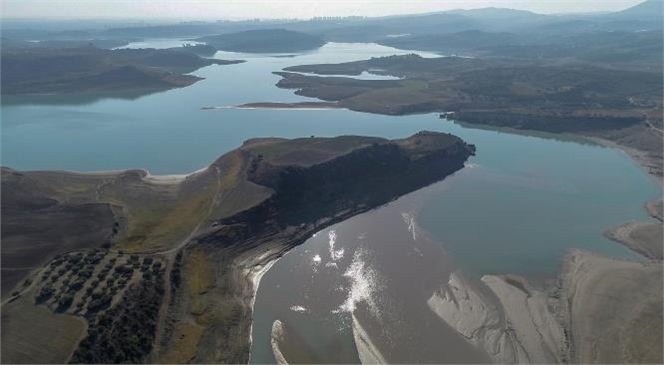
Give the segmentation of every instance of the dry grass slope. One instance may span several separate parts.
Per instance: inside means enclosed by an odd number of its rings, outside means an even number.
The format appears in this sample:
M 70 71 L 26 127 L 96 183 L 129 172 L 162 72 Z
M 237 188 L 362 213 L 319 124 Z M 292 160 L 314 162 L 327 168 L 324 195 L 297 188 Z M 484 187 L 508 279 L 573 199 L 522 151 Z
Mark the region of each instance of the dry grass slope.
M 1 360 L 3 364 L 16 363 L 66 363 L 84 335 L 86 330 L 86 322 L 81 318 L 52 312 L 44 306 L 35 306 L 32 297 L 35 293 L 31 291 L 19 299 L 2 306 L 2 343 Z

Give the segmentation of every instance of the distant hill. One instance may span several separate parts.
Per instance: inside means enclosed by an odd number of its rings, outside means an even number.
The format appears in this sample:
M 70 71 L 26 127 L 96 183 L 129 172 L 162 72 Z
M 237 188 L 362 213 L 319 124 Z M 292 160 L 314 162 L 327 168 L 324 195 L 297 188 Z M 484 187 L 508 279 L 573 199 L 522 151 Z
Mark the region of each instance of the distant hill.
M 210 45 L 220 50 L 236 52 L 257 53 L 280 53 L 304 51 L 318 48 L 322 46 L 326 43 L 321 37 L 295 31 L 291 31 L 283 29 L 260 29 L 212 36 L 208 36 L 197 39 Z
M 643 19 L 644 18 L 657 18 L 661 21 L 664 16 L 664 2 L 661 0 L 647 0 L 639 4 L 630 8 L 612 14 L 614 17 L 625 18 Z
M 18 39 L 5 37 L 3 36 L 0 40 L 3 49 L 20 48 L 77 48 L 91 46 L 104 49 L 110 49 L 126 45 L 132 40 L 125 39 L 78 39 L 56 40 L 51 40 L 29 41 Z
M 62 93 L 97 91 L 160 90 L 188 86 L 202 79 L 198 77 L 184 74 L 210 64 L 224 64 L 240 62 L 207 59 L 188 52 L 177 50 L 133 49 L 105 50 L 93 47 L 69 48 L 56 49 L 55 48 L 31 48 L 3 49 L 1 66 L 2 79 L 2 94 L 29 94 Z
M 433 34 L 386 38 L 378 41 L 378 43 L 396 48 L 421 50 L 444 53 L 467 52 L 472 52 L 476 50 L 481 50 L 482 48 L 515 44 L 520 39 L 516 35 L 504 32 L 496 33 L 487 32 L 476 30 L 469 30 L 460 32 L 445 34 Z
M 504 8 L 489 7 L 487 8 L 471 9 L 467 10 L 463 9 L 459 9 L 447 11 L 444 13 L 455 14 L 459 14 L 479 19 L 508 19 L 529 17 L 536 17 L 545 18 L 549 16 L 540 14 L 529 11 Z

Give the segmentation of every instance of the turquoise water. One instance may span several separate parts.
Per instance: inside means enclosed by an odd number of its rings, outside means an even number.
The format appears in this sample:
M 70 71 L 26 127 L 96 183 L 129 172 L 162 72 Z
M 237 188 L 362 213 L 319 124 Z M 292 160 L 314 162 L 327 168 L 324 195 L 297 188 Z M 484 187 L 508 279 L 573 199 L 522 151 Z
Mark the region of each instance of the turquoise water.
M 206 79 L 192 86 L 143 96 L 124 94 L 109 98 L 93 95 L 2 98 L 2 165 L 18 169 L 60 169 L 84 171 L 146 168 L 156 174 L 186 173 L 200 169 L 249 138 L 264 136 L 295 137 L 353 134 L 401 138 L 422 130 L 448 131 L 477 146 L 477 156 L 470 159 L 467 168 L 426 190 L 426 197 L 407 210 L 435 242 L 425 247 L 436 256 L 434 244 L 468 274 L 517 273 L 536 279 L 552 278 L 559 268 L 562 255 L 570 248 L 583 248 L 615 257 L 635 258 L 627 249 L 601 236 L 604 229 L 624 221 L 646 217 L 641 204 L 660 195 L 658 186 L 640 167 L 620 151 L 561 136 L 542 134 L 532 136 L 489 129 L 478 129 L 438 119 L 436 115 L 382 116 L 339 110 L 200 110 L 205 106 L 223 106 L 262 101 L 287 102 L 309 100 L 273 86 L 280 78 L 271 72 L 296 64 L 345 62 L 408 52 L 370 44 L 336 44 L 293 57 L 277 57 L 219 52 L 216 57 L 224 59 L 244 59 L 249 62 L 234 65 L 205 67 L 193 73 Z M 310 291 L 311 279 L 299 276 L 298 267 L 311 268 L 313 252 L 327 252 L 329 241 L 318 237 L 295 249 L 290 258 L 279 261 L 266 275 L 256 300 L 254 339 L 261 347 L 253 352 L 253 362 L 270 361 L 269 334 L 272 321 L 290 312 L 291 298 L 315 296 L 319 303 L 347 292 L 347 288 Z M 389 204 L 375 214 L 337 224 L 334 229 L 341 238 L 336 249 L 346 249 L 349 258 L 361 247 L 377 252 L 393 246 L 392 255 L 373 255 L 373 271 L 381 273 L 380 265 L 392 262 L 398 268 L 404 251 L 396 248 L 412 244 L 402 232 L 384 236 L 382 227 L 394 227 L 403 212 Z M 320 355 L 336 353 L 335 346 L 348 350 L 348 327 L 339 328 L 339 339 L 331 332 L 305 333 L 318 341 Z M 332 314 L 293 312 L 286 325 L 312 328 L 339 323 Z M 319 270 L 320 283 L 335 283 L 352 262 L 339 260 L 340 271 Z M 389 295 L 397 297 L 405 292 L 393 285 Z M 340 359 L 353 362 L 357 357 L 351 352 Z M 407 268 L 392 274 L 393 278 L 412 272 Z M 288 283 L 289 290 L 279 287 L 280 283 Z
M 155 173 L 184 173 L 194 171 L 210 163 L 221 154 L 239 146 L 246 139 L 259 136 L 299 137 L 311 135 L 330 136 L 342 134 L 362 134 L 402 137 L 424 128 L 433 129 L 440 123 L 432 116 L 417 118 L 418 122 L 403 124 L 401 119 L 355 113 L 341 110 L 325 111 L 215 110 L 199 110 L 204 106 L 226 106 L 258 101 L 297 101 L 307 99 L 273 86 L 281 79 L 271 73 L 292 65 L 323 62 L 340 62 L 365 59 L 374 56 L 408 53 L 377 45 L 329 44 L 319 51 L 288 58 L 218 52 L 217 57 L 225 59 L 247 59 L 247 63 L 225 66 L 213 65 L 192 73 L 206 79 L 189 87 L 143 96 L 133 100 L 123 100 L 127 95 L 90 101 L 95 95 L 3 98 L 1 114 L 2 120 L 2 165 L 20 169 L 66 169 L 84 171 L 135 168 L 146 168 Z
M 123 46 L 117 48 L 119 49 L 128 48 L 132 49 L 147 48 L 163 49 L 168 48 L 180 47 L 187 44 L 191 45 L 204 44 L 200 42 L 183 39 L 161 38 L 153 38 L 151 39 L 146 39 L 141 41 L 131 42 Z
M 249 138 L 260 136 L 296 137 L 313 135 L 328 136 L 347 134 L 372 135 L 393 138 L 404 137 L 423 129 L 451 132 L 478 146 L 478 154 L 470 160 L 471 166 L 441 184 L 443 192 L 434 194 L 423 207 L 419 219 L 421 225 L 448 246 L 452 254 L 474 271 L 487 274 L 509 270 L 520 272 L 550 271 L 550 257 L 569 247 L 593 248 L 614 255 L 626 255 L 622 246 L 608 243 L 601 235 L 603 229 L 626 220 L 645 217 L 640 204 L 659 195 L 658 187 L 638 166 L 620 151 L 547 134 L 529 136 L 488 129 L 477 129 L 440 120 L 435 115 L 383 116 L 340 110 L 249 110 L 230 109 L 200 110 L 204 106 L 225 106 L 258 101 L 291 101 L 311 100 L 273 86 L 279 79 L 273 72 L 292 65 L 342 62 L 409 52 L 372 44 L 331 43 L 316 51 L 287 57 L 219 52 L 216 58 L 248 60 L 242 64 L 205 67 L 193 73 L 206 79 L 189 87 L 157 93 L 132 99 L 101 98 L 91 95 L 4 98 L 2 105 L 2 165 L 18 169 L 61 169 L 82 171 L 145 168 L 156 174 L 185 173 L 200 169 Z M 157 40 L 153 46 L 172 45 L 168 40 Z M 150 42 L 141 42 L 136 47 L 150 46 Z M 422 53 L 426 58 L 436 55 Z
M 431 195 L 419 214 L 419 224 L 445 245 L 459 263 L 471 273 L 488 274 L 519 273 L 534 278 L 550 278 L 556 273 L 561 257 L 567 249 L 576 248 L 598 251 L 610 256 L 628 258 L 636 256 L 626 249 L 602 236 L 604 229 L 631 219 L 647 218 L 642 206 L 644 202 L 657 197 L 661 194 L 655 182 L 643 170 L 621 151 L 590 144 L 509 134 L 497 134 L 493 132 L 459 128 L 447 129 L 478 145 L 478 153 L 469 166 L 440 184 L 440 191 Z

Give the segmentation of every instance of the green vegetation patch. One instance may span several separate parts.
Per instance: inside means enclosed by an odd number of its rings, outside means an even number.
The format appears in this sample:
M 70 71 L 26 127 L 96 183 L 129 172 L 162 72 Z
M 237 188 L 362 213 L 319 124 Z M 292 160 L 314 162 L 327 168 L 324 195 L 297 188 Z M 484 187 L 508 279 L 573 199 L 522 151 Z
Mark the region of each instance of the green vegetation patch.
M 86 338 L 80 343 L 79 347 L 72 356 L 71 363 L 144 363 L 151 351 L 154 341 L 158 314 L 164 293 L 163 269 L 152 264 L 152 268 L 143 272 L 143 280 L 128 289 L 125 295 L 117 305 L 99 316 L 89 324 Z

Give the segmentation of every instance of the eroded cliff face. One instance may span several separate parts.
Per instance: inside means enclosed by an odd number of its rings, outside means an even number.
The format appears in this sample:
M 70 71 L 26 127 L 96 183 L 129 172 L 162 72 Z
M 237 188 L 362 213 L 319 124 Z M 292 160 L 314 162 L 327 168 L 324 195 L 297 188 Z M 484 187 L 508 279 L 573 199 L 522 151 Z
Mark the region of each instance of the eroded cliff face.
M 250 181 L 273 189 L 275 194 L 258 206 L 236 215 L 220 221 L 219 225 L 243 224 L 255 234 L 271 230 L 278 230 L 309 223 L 317 226 L 319 221 L 349 212 L 360 212 L 388 202 L 395 198 L 440 180 L 462 168 L 467 158 L 474 154 L 475 148 L 453 135 L 424 132 L 400 141 L 387 141 L 352 150 L 346 154 L 312 166 L 276 165 L 256 155 L 252 155 L 253 162 L 247 176 Z

